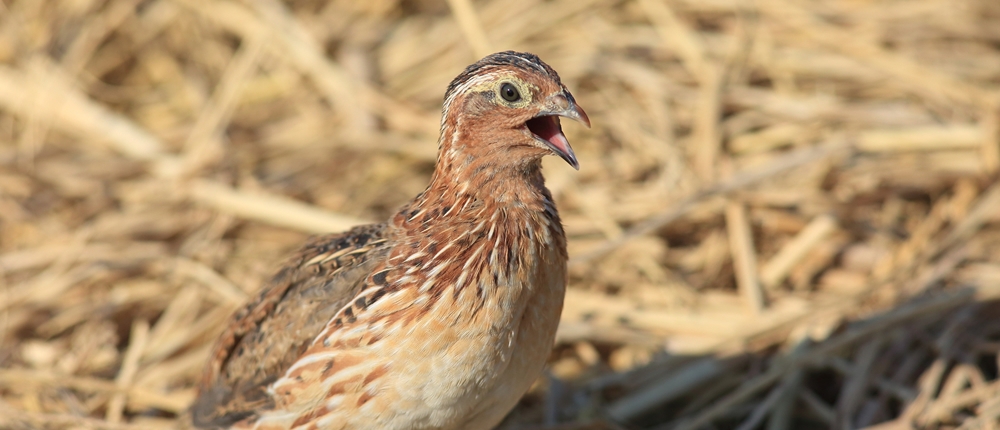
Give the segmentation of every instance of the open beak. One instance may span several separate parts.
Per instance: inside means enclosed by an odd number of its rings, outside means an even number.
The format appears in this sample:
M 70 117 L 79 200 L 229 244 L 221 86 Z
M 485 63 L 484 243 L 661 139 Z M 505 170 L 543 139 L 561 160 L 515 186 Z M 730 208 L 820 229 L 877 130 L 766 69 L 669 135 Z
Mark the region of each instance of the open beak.
M 571 146 L 562 131 L 559 116 L 577 120 L 590 129 L 590 121 L 585 111 L 577 105 L 571 95 L 567 91 L 550 97 L 545 104 L 545 108 L 534 117 L 526 122 L 526 126 L 536 139 L 544 143 L 549 147 L 560 157 L 577 170 L 579 170 L 579 164 Z

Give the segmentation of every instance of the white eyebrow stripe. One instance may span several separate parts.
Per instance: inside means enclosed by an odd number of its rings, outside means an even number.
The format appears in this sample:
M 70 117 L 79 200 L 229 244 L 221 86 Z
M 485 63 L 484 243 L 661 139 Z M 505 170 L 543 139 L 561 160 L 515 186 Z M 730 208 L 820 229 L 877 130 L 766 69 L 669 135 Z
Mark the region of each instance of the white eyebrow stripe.
M 489 67 L 482 69 L 469 79 L 453 89 L 444 103 L 443 108 L 443 113 L 441 121 L 443 127 L 450 111 L 450 107 L 455 98 L 460 94 L 467 93 L 469 89 L 475 88 L 484 84 L 506 76 L 513 76 L 513 73 L 500 70 L 491 70 L 497 67 Z M 490 69 L 490 71 L 484 73 L 482 72 Z

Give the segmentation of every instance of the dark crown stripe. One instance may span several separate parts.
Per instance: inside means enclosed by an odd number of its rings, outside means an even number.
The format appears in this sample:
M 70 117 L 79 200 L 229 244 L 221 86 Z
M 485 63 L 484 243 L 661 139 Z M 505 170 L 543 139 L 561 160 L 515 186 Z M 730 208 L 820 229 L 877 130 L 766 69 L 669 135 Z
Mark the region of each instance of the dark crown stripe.
M 450 83 L 445 94 L 445 101 L 449 100 L 452 96 L 454 91 L 472 78 L 478 75 L 485 70 L 507 66 L 511 66 L 535 73 L 541 73 L 548 76 L 561 86 L 561 82 L 557 73 L 537 56 L 530 53 L 511 51 L 504 51 L 488 55 L 477 62 L 469 66 L 458 76 Z

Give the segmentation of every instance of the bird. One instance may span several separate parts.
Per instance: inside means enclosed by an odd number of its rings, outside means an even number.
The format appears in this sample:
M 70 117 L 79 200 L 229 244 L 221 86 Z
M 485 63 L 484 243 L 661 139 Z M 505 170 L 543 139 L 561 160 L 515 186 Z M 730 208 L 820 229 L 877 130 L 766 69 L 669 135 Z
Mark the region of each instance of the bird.
M 541 373 L 554 343 L 567 283 L 567 240 L 550 190 L 546 189 L 540 159 L 554 154 L 579 171 L 578 159 L 563 132 L 560 118 L 573 119 L 590 128 L 590 119 L 551 67 L 532 53 L 507 51 L 491 54 L 465 68 L 447 87 L 443 104 L 437 159 L 428 186 L 385 222 L 312 238 L 282 265 L 254 299 L 237 311 L 212 348 L 198 385 L 198 395 L 188 411 L 190 427 L 209 429 L 489 429 L 497 426 Z

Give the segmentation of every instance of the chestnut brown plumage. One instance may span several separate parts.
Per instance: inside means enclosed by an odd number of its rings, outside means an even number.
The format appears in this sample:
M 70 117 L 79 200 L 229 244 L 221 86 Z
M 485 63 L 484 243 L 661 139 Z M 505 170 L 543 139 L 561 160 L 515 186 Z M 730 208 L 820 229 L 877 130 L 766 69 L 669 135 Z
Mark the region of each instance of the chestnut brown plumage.
M 470 66 L 450 84 L 445 95 L 437 164 L 429 186 L 387 222 L 313 239 L 286 264 L 256 298 L 237 313 L 217 343 L 206 366 L 190 416 L 196 428 L 309 429 L 487 429 L 497 425 L 540 373 L 552 346 L 562 306 L 566 279 L 566 241 L 555 205 L 542 177 L 540 158 L 553 153 L 578 169 L 577 159 L 561 130 L 559 116 L 590 122 L 555 72 L 535 55 L 508 51 L 488 56 Z

